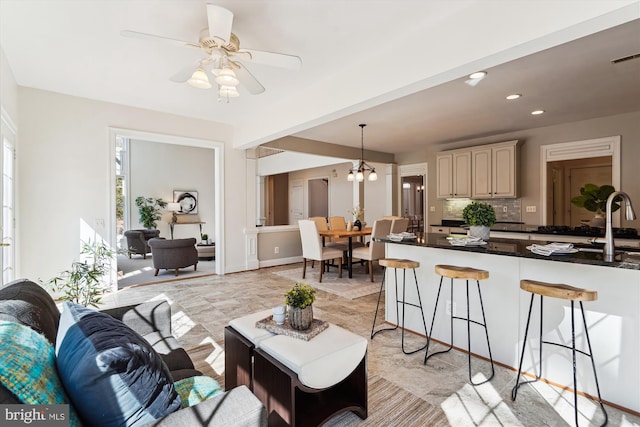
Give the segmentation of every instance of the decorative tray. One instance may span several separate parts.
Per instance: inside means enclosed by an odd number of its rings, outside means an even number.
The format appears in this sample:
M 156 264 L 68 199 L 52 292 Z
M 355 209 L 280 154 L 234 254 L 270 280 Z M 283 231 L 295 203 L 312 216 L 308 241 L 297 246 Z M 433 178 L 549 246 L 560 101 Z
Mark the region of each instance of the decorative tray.
M 265 329 L 270 332 L 280 335 L 283 335 L 307 341 L 310 340 L 326 329 L 329 325 L 329 323 L 325 321 L 317 319 L 313 319 L 310 327 L 305 330 L 297 330 L 292 328 L 287 318 L 282 325 L 278 325 L 273 319 L 272 314 L 266 318 L 258 321 L 257 321 L 255 326 L 258 328 Z

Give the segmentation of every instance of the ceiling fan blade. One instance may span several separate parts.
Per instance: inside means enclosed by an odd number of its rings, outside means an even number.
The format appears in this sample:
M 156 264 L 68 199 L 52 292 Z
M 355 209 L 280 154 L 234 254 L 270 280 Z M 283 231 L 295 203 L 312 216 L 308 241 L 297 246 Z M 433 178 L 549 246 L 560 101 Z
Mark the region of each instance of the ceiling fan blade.
M 266 90 L 255 77 L 249 72 L 247 68 L 241 64 L 235 63 L 233 64 L 238 66 L 237 70 L 234 66 L 236 75 L 242 86 L 250 93 L 255 95 L 262 93 Z
M 125 37 L 141 39 L 146 40 L 150 40 L 156 42 L 168 43 L 169 44 L 180 47 L 189 47 L 200 48 L 200 44 L 196 43 L 155 35 L 144 33 L 128 30 L 122 30 L 120 34 Z
M 195 70 L 201 66 L 201 61 L 197 61 L 196 63 L 191 64 L 184 67 L 174 75 L 170 77 L 170 80 L 177 83 L 183 83 L 187 81 L 191 77 Z
M 233 13 L 227 9 L 223 8 L 223 7 L 211 4 L 207 4 L 207 10 L 209 34 L 211 38 L 217 38 L 223 40 L 225 44 L 229 42 L 231 37 L 231 32 L 233 20 Z
M 240 49 L 238 53 L 250 53 L 250 59 L 246 59 L 244 54 L 242 59 L 245 59 L 252 62 L 275 67 L 285 68 L 293 70 L 299 70 L 302 64 L 302 61 L 300 57 L 293 55 L 278 53 L 249 49 Z

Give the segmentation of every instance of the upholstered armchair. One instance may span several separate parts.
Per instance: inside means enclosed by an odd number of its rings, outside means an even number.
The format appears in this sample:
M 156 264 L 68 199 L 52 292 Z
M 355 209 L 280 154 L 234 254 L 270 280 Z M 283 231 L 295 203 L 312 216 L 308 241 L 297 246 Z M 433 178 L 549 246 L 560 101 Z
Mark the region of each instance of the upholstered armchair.
M 189 238 L 169 240 L 158 238 L 152 238 L 148 243 L 151 249 L 153 264 L 155 271 L 154 275 L 157 276 L 160 269 L 174 269 L 177 277 L 180 268 L 184 268 L 193 265 L 195 270 L 197 270 L 198 254 L 196 247 L 196 238 Z
M 152 238 L 157 238 L 160 234 L 159 230 L 140 229 L 138 230 L 129 230 L 124 232 L 124 236 L 126 237 L 128 254 L 130 259 L 132 254 L 141 254 L 146 260 L 146 254 L 152 251 L 151 250 L 148 244 L 148 240 Z

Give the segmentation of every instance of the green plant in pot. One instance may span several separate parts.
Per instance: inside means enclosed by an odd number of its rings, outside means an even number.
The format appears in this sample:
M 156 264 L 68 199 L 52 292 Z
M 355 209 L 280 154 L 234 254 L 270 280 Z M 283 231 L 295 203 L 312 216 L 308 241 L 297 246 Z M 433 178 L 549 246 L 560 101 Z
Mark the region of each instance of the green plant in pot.
M 473 201 L 463 209 L 462 215 L 465 222 L 469 227 L 469 236 L 473 237 L 477 237 L 485 241 L 489 240 L 490 231 L 490 227 L 496 223 L 496 216 L 494 208 L 490 204 L 474 201 Z
M 313 312 L 312 305 L 316 298 L 316 290 L 312 287 L 304 283 L 298 282 L 290 290 L 285 293 L 285 303 L 288 307 L 288 317 L 291 327 L 298 330 L 304 330 L 309 329 L 313 320 Z
M 591 226 L 603 227 L 605 222 L 603 215 L 606 211 L 606 203 L 608 198 L 615 190 L 614 186 L 608 185 L 599 186 L 591 183 L 586 184 L 580 188 L 580 195 L 574 197 L 569 201 L 574 205 L 595 213 L 595 217 L 591 222 Z M 621 208 L 618 202 L 622 200 L 619 196 L 612 201 L 612 213 Z
M 96 241 L 92 242 L 90 240 L 87 242 L 82 242 L 82 248 L 80 253 L 83 259 L 72 263 L 71 268 L 60 273 L 55 277 L 42 284 L 56 291 L 62 292 L 61 300 L 68 301 L 85 306 L 90 306 L 97 307 L 101 300 L 101 296 L 104 292 L 106 286 L 103 282 L 103 280 L 110 270 L 111 262 L 118 251 L 111 248 L 104 243 Z
M 157 223 L 161 218 L 161 210 L 167 206 L 167 202 L 158 198 L 145 197 L 139 196 L 134 200 L 138 209 L 140 217 L 139 218 L 140 221 L 146 229 L 155 229 Z

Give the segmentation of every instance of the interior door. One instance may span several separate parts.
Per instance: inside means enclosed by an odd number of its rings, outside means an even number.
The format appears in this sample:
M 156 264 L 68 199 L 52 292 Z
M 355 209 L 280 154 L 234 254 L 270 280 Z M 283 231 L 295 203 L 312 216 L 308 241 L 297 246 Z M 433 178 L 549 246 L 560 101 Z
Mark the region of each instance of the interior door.
M 290 195 L 291 207 L 291 219 L 290 224 L 297 224 L 299 220 L 304 218 L 304 204 L 303 199 L 304 193 L 303 180 L 294 180 L 291 184 L 291 191 Z
M 15 255 L 14 196 L 15 135 L 16 133 L 15 127 L 11 125 L 11 121 L 3 113 L 1 122 L 0 131 L 2 146 L 2 150 L 0 150 L 0 162 L 2 165 L 2 182 L 0 188 L 2 202 L 2 206 L 0 223 L 2 224 L 1 233 L 1 245 L 2 255 L 0 258 L 2 275 L 0 285 L 6 284 L 13 280 L 15 275 Z

